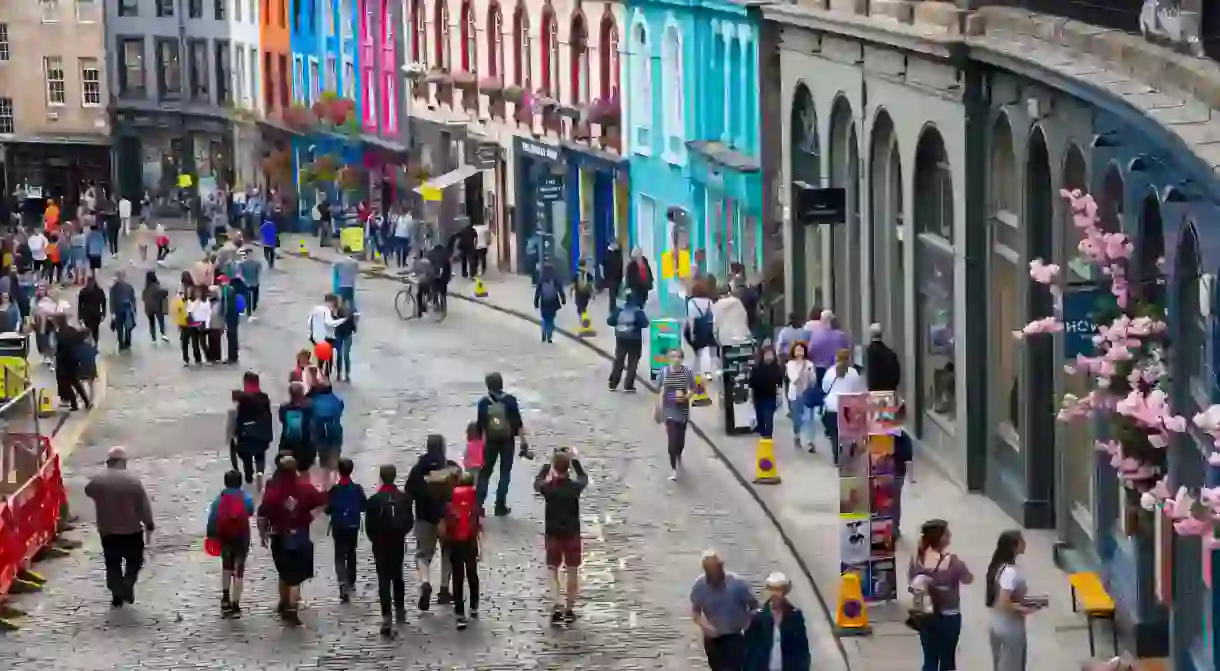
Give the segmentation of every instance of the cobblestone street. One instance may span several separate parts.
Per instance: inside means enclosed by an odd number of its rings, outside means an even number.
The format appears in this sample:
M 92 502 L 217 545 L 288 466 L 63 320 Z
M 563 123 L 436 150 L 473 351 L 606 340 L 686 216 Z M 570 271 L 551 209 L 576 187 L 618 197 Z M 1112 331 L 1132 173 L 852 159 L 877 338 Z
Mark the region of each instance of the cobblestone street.
M 268 551 L 254 548 L 247 573 L 246 617 L 235 622 L 219 618 L 219 565 L 200 550 L 206 510 L 229 464 L 222 432 L 230 395 L 245 368 L 259 371 L 275 404 L 283 400 L 293 352 L 307 341 L 307 312 L 330 287 L 329 267 L 291 258 L 265 277 L 258 321 L 242 325 L 242 361 L 240 367 L 182 368 L 176 342 L 150 345 L 143 321 L 133 356 L 109 359 L 110 397 L 65 469 L 73 507 L 86 523 L 72 535 L 84 541 L 83 551 L 38 566 L 51 579 L 44 592 L 17 602 L 31 612 L 24 630 L 0 637 L 0 670 L 197 669 L 421 669 L 692 669 L 704 665 L 686 598 L 704 548 L 717 548 L 731 569 L 758 586 L 768 572 L 779 569 L 795 580 L 794 599 L 812 621 L 823 617 L 802 574 L 761 512 L 704 445 L 690 439 L 685 478 L 669 483 L 662 431 L 651 422 L 650 396 L 613 395 L 604 390 L 607 364 L 579 345 L 562 340 L 543 346 L 533 325 L 475 305 L 452 300 L 448 320 L 400 322 L 393 310 L 394 283 L 364 279 L 357 296 L 362 316 L 353 353 L 355 381 L 338 389 L 347 404 L 345 453 L 356 460 L 357 479 L 371 490 L 378 464 L 393 462 L 404 476 L 431 432 L 442 432 L 456 457 L 488 371 L 498 370 L 519 398 L 540 459 L 562 444 L 576 446 L 593 482 L 584 497 L 585 562 L 578 623 L 566 631 L 549 625 L 546 572 L 542 559 L 542 503 L 530 490 L 539 462 L 517 463 L 509 501 L 512 517 L 489 519 L 484 563 L 482 619 L 464 633 L 456 631 L 447 608 L 412 614 L 398 639 L 387 643 L 377 635 L 376 589 L 367 544 L 362 546 L 360 582 L 353 604 L 339 605 L 324 517 L 316 523 L 317 577 L 306 586 L 305 627 L 287 631 L 273 615 L 275 584 Z M 88 521 L 93 510 L 80 491 L 114 444 L 125 444 L 151 495 L 158 523 L 133 607 L 111 612 L 103 585 L 100 544 Z M 823 636 L 813 641 L 815 668 L 840 668 L 833 640 Z M 160 277 L 175 287 L 180 268 L 193 253 L 179 252 Z M 408 591 L 415 590 L 414 571 L 408 571 Z

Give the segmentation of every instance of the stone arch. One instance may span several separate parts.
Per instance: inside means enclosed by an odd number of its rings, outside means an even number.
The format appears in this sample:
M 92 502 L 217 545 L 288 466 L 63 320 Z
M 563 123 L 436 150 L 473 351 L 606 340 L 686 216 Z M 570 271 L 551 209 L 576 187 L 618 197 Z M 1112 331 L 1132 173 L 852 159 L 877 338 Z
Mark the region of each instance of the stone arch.
M 1155 188 L 1150 186 L 1140 201 L 1140 211 L 1139 232 L 1134 261 L 1135 269 L 1134 277 L 1138 278 L 1140 295 L 1150 303 L 1163 304 L 1165 297 L 1161 267 L 1165 252 L 1164 224 L 1160 198 Z
M 954 210 L 952 184 L 953 176 L 942 135 L 934 124 L 927 124 L 921 131 L 917 144 L 914 180 L 914 221 L 916 233 L 929 233 L 942 237 L 951 246 L 954 241 Z
M 790 108 L 790 143 L 789 156 L 790 166 L 788 195 L 790 216 L 797 211 L 796 198 L 803 188 L 819 188 L 821 184 L 821 161 L 817 114 L 814 98 L 809 87 L 802 81 L 796 84 Z M 792 310 L 805 315 L 813 305 L 822 303 L 821 278 L 821 237 L 819 231 L 793 221 L 791 225 L 791 260 L 793 271 L 791 301 Z
M 1002 113 L 997 116 L 992 129 L 989 157 L 988 201 L 989 205 L 989 214 L 994 217 L 1002 212 L 1012 216 L 1014 220 L 1008 223 L 1015 225 L 1019 224 L 1020 208 L 1019 200 L 1020 184 L 1017 174 L 1017 162 L 1011 125 L 1006 114 Z
M 905 364 L 910 348 L 907 342 L 905 309 L 908 284 L 905 269 L 904 188 L 900 147 L 893 119 L 885 108 L 879 107 L 874 116 L 871 129 L 868 156 L 870 213 L 869 232 L 870 287 L 871 293 L 869 321 L 881 324 L 885 333 L 890 334 L 888 341 Z
M 857 127 L 850 101 L 841 93 L 836 96 L 831 109 L 828 166 L 830 186 L 844 189 L 846 197 L 846 225 L 833 227 L 831 234 L 832 241 L 831 262 L 831 306 L 839 318 L 844 329 L 858 336 L 862 330 L 861 307 L 863 293 L 860 286 L 863 274 L 861 268 L 861 228 L 859 219 L 861 188 L 861 181 Z
M 1107 232 L 1118 232 L 1124 230 L 1126 187 L 1122 169 L 1116 161 L 1108 164 L 1103 175 L 1100 185 L 1100 193 L 1095 196 L 1098 206 L 1098 222 L 1101 229 Z

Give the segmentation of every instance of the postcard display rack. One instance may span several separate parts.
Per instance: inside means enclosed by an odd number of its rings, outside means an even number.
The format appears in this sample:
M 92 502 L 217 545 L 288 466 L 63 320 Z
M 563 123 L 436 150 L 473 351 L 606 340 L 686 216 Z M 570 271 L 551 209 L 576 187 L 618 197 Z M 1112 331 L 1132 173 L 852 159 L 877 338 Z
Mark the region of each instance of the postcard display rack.
M 895 508 L 895 437 L 902 430 L 896 419 L 897 401 L 892 391 L 839 395 L 838 421 L 840 452 L 840 475 L 841 573 L 853 572 L 859 577 L 864 599 L 870 602 L 892 601 L 897 599 L 894 514 Z

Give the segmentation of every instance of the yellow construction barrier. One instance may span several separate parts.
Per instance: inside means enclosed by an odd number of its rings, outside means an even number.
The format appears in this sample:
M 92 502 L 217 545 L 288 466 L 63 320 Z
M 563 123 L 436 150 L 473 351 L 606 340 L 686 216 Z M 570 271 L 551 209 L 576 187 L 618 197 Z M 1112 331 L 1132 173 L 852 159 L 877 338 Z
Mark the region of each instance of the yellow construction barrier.
M 695 390 L 691 397 L 691 405 L 695 407 L 703 407 L 711 405 L 712 401 L 707 393 L 704 375 L 696 375 Z
M 841 579 L 835 617 L 835 624 L 837 632 L 840 636 L 857 636 L 870 635 L 872 631 L 868 621 L 867 607 L 863 598 L 860 579 L 856 573 L 849 571 L 841 575 Z
M 54 415 L 56 411 L 54 398 L 48 389 L 41 387 L 38 391 L 38 398 L 37 412 L 40 417 L 48 417 Z
M 596 331 L 593 329 L 591 320 L 587 311 L 580 315 L 580 324 L 577 335 L 582 338 L 592 337 L 596 336 Z
M 769 438 L 760 438 L 756 447 L 754 484 L 779 484 L 781 480 L 775 458 L 773 440 Z
M 477 276 L 474 279 L 474 298 L 486 298 L 488 294 L 485 284 L 481 278 Z
M 310 256 L 307 248 L 303 239 L 299 241 L 299 248 L 298 252 L 300 256 L 305 257 Z

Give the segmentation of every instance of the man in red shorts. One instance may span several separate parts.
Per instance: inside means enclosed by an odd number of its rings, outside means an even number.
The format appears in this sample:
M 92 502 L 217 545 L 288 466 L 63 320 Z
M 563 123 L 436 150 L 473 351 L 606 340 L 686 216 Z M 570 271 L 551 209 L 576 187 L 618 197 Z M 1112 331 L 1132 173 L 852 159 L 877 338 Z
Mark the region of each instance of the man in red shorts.
M 554 455 L 550 463 L 543 465 L 535 480 L 535 489 L 545 499 L 545 542 L 546 560 L 550 576 L 554 605 L 551 619 L 552 624 L 571 623 L 576 619 L 573 608 L 578 589 L 578 570 L 582 559 L 579 499 L 588 482 L 588 478 L 573 450 L 561 447 Z M 561 605 L 559 571 L 566 567 L 566 591 Z

